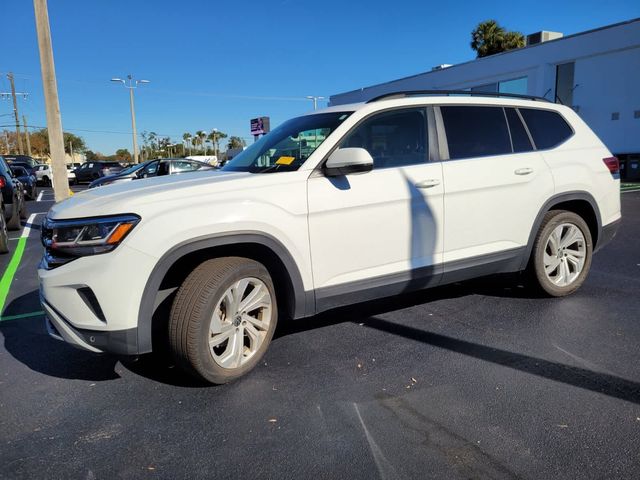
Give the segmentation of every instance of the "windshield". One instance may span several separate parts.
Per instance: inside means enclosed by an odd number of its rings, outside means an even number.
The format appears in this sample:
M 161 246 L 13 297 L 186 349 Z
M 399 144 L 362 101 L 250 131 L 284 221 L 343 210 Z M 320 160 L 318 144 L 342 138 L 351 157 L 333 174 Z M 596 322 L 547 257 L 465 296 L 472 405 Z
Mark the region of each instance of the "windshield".
M 221 169 L 225 171 L 238 171 L 256 173 L 263 173 L 281 171 L 292 171 L 297 170 L 334 130 L 352 113 L 350 111 L 309 115 L 292 119 L 284 123 L 239 154 Z

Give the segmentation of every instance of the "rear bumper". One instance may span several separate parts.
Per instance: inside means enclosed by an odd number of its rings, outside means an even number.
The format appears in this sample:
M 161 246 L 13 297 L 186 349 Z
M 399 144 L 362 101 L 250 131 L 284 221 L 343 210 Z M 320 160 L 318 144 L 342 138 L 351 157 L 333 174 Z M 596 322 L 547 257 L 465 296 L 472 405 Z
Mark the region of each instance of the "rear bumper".
M 41 304 L 46 314 L 45 325 L 50 336 L 58 340 L 64 341 L 78 348 L 97 353 L 111 353 L 121 355 L 134 355 L 138 353 L 137 338 L 137 328 L 125 330 L 107 331 L 87 330 L 75 328 L 41 296 Z
M 603 226 L 602 227 L 596 246 L 595 251 L 599 250 L 613 240 L 617 233 L 621 223 L 621 218 Z

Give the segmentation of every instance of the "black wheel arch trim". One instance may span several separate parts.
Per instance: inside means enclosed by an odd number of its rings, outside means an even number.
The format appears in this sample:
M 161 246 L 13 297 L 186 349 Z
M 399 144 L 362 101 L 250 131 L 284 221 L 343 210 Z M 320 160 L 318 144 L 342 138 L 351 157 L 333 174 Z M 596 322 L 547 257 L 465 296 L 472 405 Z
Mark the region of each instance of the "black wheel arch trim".
M 571 191 L 554 195 L 543 205 L 535 219 L 529 237 L 525 253 L 522 260 L 521 269 L 523 270 L 527 267 L 534 244 L 535 238 L 539 230 L 545 215 L 557 205 L 569 201 L 579 200 L 588 202 L 592 208 L 596 217 L 598 234 L 597 239 L 593 246 L 594 253 L 602 237 L 602 224 L 600 212 L 597 202 L 591 194 L 585 191 Z
M 147 353 L 152 351 L 152 330 L 153 316 L 156 306 L 156 298 L 163 280 L 174 263 L 184 256 L 197 251 L 215 247 L 227 246 L 242 243 L 250 243 L 259 244 L 271 250 L 281 261 L 288 273 L 294 292 L 293 318 L 300 318 L 313 314 L 315 307 L 315 299 L 313 291 L 305 291 L 300 271 L 295 261 L 287 249 L 280 241 L 268 234 L 261 232 L 244 231 L 199 237 L 179 244 L 173 247 L 164 254 L 156 264 L 145 285 L 138 312 L 138 353 Z

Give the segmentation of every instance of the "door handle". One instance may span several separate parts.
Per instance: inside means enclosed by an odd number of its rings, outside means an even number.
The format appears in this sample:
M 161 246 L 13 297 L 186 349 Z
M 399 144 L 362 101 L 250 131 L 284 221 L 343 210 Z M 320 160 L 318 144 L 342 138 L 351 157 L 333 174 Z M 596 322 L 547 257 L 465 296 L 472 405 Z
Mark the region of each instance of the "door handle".
M 422 189 L 431 188 L 436 186 L 440 184 L 441 183 L 439 179 L 429 179 L 421 181 L 420 181 L 415 184 L 416 187 Z
M 520 168 L 515 170 L 514 173 L 517 175 L 526 175 L 531 174 L 534 170 L 531 168 L 527 167 L 525 168 Z

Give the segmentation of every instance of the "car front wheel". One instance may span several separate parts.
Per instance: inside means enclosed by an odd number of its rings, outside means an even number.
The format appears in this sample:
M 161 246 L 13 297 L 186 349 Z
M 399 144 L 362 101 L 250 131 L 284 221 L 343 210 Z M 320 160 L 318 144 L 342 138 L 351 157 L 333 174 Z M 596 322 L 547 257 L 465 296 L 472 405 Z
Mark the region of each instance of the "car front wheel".
M 8 238 L 8 234 L 6 222 L 4 216 L 4 212 L 3 209 L 0 213 L 0 253 L 9 253 Z
M 529 268 L 536 284 L 547 295 L 557 297 L 569 295 L 578 289 L 585 280 L 591 265 L 593 247 L 591 233 L 585 221 L 578 215 L 572 212 L 558 210 L 548 212 L 544 218 L 534 244 L 534 248 Z
M 273 336 L 278 318 L 276 298 L 272 280 L 266 268 L 256 261 L 238 257 L 224 257 L 205 261 L 190 274 L 179 289 L 173 304 L 169 321 L 169 343 L 177 364 L 190 373 L 214 384 L 223 384 L 238 378 L 253 369 L 263 356 Z

